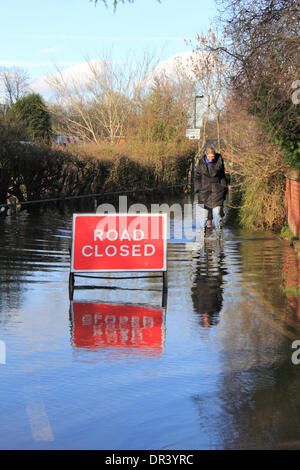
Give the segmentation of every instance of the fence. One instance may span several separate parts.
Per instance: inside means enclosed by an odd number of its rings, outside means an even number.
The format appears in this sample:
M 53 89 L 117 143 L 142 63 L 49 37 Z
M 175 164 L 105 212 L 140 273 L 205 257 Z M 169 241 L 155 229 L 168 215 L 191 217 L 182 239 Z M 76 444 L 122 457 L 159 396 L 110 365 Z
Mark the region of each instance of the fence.
M 283 256 L 282 289 L 286 296 L 289 306 L 291 310 L 295 316 L 295 321 L 300 322 L 300 298 L 299 294 L 300 288 L 300 260 L 291 250 L 289 246 L 285 245 L 284 247 Z
M 296 237 L 300 238 L 300 178 L 295 178 L 287 176 L 286 179 L 286 196 L 287 216 L 288 224 L 290 228 Z
M 132 194 L 140 192 L 150 192 L 157 191 L 157 188 L 144 188 L 142 189 L 128 190 L 124 191 L 108 192 L 104 192 L 100 193 L 83 195 L 48 198 L 37 200 L 22 201 L 18 201 L 14 198 L 10 202 L 6 203 L 1 203 L 0 208 L 6 208 L 10 209 L 14 212 L 17 206 L 22 206 L 34 204 L 38 204 L 52 202 L 66 201 L 87 198 L 94 198 L 94 204 L 96 209 L 97 205 L 97 199 L 103 197 L 111 195 L 119 195 Z M 169 189 L 179 187 L 190 187 L 194 186 L 190 183 L 179 184 L 166 186 L 158 189 L 162 191 Z

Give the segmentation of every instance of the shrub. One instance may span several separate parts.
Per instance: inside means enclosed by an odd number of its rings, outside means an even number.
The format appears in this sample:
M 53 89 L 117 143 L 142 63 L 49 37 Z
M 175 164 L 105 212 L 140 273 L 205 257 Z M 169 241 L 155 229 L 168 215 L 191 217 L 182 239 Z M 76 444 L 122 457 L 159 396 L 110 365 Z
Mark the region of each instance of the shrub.
M 188 173 L 193 157 L 193 149 L 189 146 L 175 149 L 174 146 L 164 146 L 156 145 L 139 149 L 134 153 L 130 145 L 121 149 L 111 145 L 97 146 L 71 146 L 65 150 L 56 149 L 43 145 L 24 145 L 17 141 L 13 130 L 1 125 L 0 130 L 0 165 L 1 169 L 0 184 L 1 198 L 4 202 L 9 187 L 12 187 L 12 192 L 22 201 L 64 196 L 72 196 L 105 192 L 135 190 L 150 188 L 161 190 L 164 186 L 188 183 Z
M 22 135 L 24 140 L 34 141 L 38 142 L 49 143 L 51 135 L 51 119 L 50 114 L 43 100 L 39 94 L 32 93 L 17 100 L 12 106 L 9 112 L 8 121 L 12 124 L 18 126 Z

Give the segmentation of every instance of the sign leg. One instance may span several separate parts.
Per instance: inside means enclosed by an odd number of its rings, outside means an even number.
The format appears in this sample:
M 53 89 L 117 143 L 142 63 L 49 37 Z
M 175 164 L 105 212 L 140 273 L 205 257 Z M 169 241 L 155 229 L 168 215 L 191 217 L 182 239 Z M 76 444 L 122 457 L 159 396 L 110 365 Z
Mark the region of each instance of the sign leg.
M 168 283 L 167 271 L 164 271 L 163 274 L 163 281 L 162 298 L 162 306 L 165 307 L 166 307 L 167 301 Z
M 168 288 L 168 280 L 167 271 L 164 271 L 163 274 L 163 291 L 166 292 L 167 292 Z
M 70 272 L 69 277 L 69 299 L 72 300 L 73 300 L 74 288 L 75 281 L 74 274 L 75 273 Z

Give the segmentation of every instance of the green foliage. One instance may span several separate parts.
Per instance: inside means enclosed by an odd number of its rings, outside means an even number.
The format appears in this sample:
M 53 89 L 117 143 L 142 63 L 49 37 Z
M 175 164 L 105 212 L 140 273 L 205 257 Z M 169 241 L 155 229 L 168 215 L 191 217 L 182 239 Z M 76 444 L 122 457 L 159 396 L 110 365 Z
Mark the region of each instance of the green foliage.
M 135 139 L 141 143 L 168 142 L 181 141 L 184 135 L 187 121 L 186 109 L 186 99 L 183 98 L 176 87 L 164 79 L 155 79 L 154 84 L 149 94 L 144 99 L 139 113 L 136 118 L 137 124 L 127 131 L 129 139 Z
M 242 194 L 241 207 L 239 213 L 239 218 L 241 226 L 250 230 L 273 230 L 278 231 L 282 227 L 285 217 L 285 201 L 284 197 L 285 185 L 285 181 L 283 177 L 277 177 L 260 179 L 247 178 L 242 181 Z
M 267 132 L 270 137 L 270 142 L 279 146 L 282 150 L 287 164 L 300 172 L 300 136 L 299 111 L 296 105 L 292 104 L 291 99 L 284 98 L 282 91 L 273 84 L 258 84 L 256 88 L 255 98 L 250 111 L 258 116 L 262 125 L 263 129 Z
M 225 28 L 228 47 L 227 52 L 231 61 L 231 82 L 233 91 L 239 95 L 242 105 L 252 112 L 259 119 L 264 130 L 268 133 L 271 143 L 277 145 L 283 152 L 287 164 L 300 172 L 299 136 L 300 138 L 299 107 L 292 100 L 293 83 L 299 78 L 299 49 L 300 45 L 299 26 L 299 0 L 218 0 L 222 20 L 225 24 Z
M 287 223 L 284 223 L 284 224 L 281 229 L 280 234 L 280 238 L 284 240 L 287 240 L 291 242 L 294 237 L 294 235 L 293 233 L 289 227 Z
M 23 140 L 27 140 L 37 142 L 49 143 L 51 135 L 51 119 L 50 114 L 43 100 L 39 94 L 32 93 L 17 100 L 11 107 L 8 118 L 8 122 L 19 130 L 19 134 L 22 136 Z
M 300 287 L 299 287 L 295 285 L 284 285 L 286 286 L 281 285 L 280 288 L 281 292 L 286 295 L 291 295 L 294 297 L 300 297 Z
M 89 192 L 100 192 L 109 171 L 110 161 L 105 162 L 83 155 L 74 155 L 70 153 L 52 149 L 48 146 L 23 144 L 16 139 L 16 130 L 0 124 L 0 193 L 1 201 L 5 201 L 7 193 L 10 187 L 12 193 L 18 197 L 20 201 L 25 200 L 34 200 L 43 198 L 82 194 Z

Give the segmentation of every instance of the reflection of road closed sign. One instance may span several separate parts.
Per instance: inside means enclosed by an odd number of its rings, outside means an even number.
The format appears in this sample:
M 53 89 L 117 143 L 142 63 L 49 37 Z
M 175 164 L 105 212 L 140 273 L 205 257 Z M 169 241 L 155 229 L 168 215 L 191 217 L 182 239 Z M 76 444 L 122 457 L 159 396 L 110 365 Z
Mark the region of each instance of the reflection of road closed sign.
M 73 214 L 73 223 L 71 272 L 132 271 L 165 271 L 167 254 L 167 214 Z
M 163 344 L 164 328 L 163 309 L 132 305 L 123 305 L 83 302 L 73 302 L 72 303 L 72 324 L 73 330 L 72 334 L 73 346 L 91 349 L 106 347 L 121 347 L 144 348 L 146 354 L 149 349 L 161 352 Z

